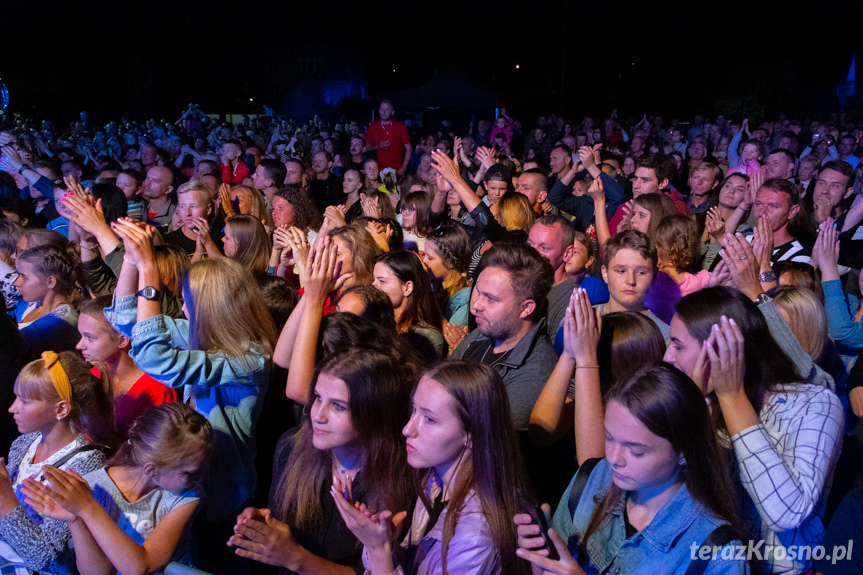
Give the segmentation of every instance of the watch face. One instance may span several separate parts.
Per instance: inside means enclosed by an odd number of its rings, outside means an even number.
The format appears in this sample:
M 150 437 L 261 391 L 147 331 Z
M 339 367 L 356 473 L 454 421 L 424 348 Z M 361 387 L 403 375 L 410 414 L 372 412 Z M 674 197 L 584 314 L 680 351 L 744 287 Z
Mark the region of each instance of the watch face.
M 147 286 L 140 291 L 139 295 L 143 296 L 145 299 L 152 300 L 156 299 L 158 292 L 155 288 L 151 286 Z

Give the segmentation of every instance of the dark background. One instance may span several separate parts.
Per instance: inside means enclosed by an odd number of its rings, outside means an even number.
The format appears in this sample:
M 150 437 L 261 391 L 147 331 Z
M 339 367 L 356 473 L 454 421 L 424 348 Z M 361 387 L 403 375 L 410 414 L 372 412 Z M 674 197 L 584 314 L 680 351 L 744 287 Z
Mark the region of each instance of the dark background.
M 124 1 L 17 1 L 0 3 L 0 75 L 12 94 L 10 108 L 31 117 L 69 121 L 86 108 L 99 124 L 126 114 L 137 120 L 152 116 L 174 119 L 193 101 L 208 113 L 260 113 L 263 102 L 281 112 L 302 115 L 290 104 L 295 85 L 279 81 L 277 64 L 304 47 L 331 46 L 361 60 L 371 102 L 350 101 L 339 109 L 325 109 L 326 116 L 359 109 L 369 115 L 378 98 L 417 86 L 456 63 L 476 85 L 494 94 L 486 110 L 468 110 L 489 115 L 501 104 L 515 117 L 562 112 L 570 118 L 591 114 L 607 116 L 613 106 L 638 117 L 644 112 L 686 118 L 693 114 L 726 111 L 774 116 L 783 113 L 806 115 L 839 112 L 835 89 L 862 43 L 863 2 L 856 0 L 809 2 L 736 2 L 533 1 L 320 1 L 316 2 Z

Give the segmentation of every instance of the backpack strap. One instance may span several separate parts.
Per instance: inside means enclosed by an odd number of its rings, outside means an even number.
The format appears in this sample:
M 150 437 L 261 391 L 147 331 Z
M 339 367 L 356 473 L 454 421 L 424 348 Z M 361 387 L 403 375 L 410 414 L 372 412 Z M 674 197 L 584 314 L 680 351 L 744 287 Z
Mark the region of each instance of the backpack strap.
M 85 444 L 75 449 L 51 464 L 54 467 L 59 468 L 78 454 L 96 450 L 103 451 L 103 446 L 92 444 Z M 40 482 L 44 480 L 44 475 L 40 474 L 38 481 Z
M 702 559 L 699 551 L 699 555 L 691 561 L 684 575 L 702 575 L 713 558 L 712 549 L 716 547 L 722 548 L 737 538 L 731 526 L 724 524 L 715 529 L 702 541 L 700 549 L 706 547 L 711 548 L 711 556 L 707 559 Z
M 580 500 L 588 480 L 594 468 L 603 458 L 593 458 L 585 461 L 578 469 L 569 495 L 568 506 L 570 517 L 574 516 L 575 511 Z

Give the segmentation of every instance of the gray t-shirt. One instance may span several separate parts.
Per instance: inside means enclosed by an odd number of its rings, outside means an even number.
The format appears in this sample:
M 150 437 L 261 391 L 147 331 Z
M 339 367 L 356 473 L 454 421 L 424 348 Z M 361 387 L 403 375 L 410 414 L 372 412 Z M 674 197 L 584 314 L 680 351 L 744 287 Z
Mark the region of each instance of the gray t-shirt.
M 133 503 L 128 502 L 108 475 L 105 467 L 87 474 L 83 477 L 90 486 L 94 498 L 113 520 L 118 523 L 119 527 L 140 546 L 162 518 L 172 511 L 187 504 L 202 499 L 202 490 L 197 486 L 179 495 L 160 488 L 156 488 Z M 182 537 L 172 557 L 180 557 L 186 537 Z

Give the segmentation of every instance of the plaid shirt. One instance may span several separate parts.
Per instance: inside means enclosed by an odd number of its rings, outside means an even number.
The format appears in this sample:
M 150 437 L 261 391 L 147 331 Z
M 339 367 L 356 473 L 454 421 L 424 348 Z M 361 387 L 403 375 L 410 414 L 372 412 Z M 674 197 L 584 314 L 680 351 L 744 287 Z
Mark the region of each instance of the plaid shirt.
M 775 546 L 815 546 L 821 544 L 824 536 L 823 517 L 833 473 L 841 449 L 844 414 L 842 406 L 835 394 L 819 386 L 808 384 L 781 385 L 768 395 L 760 414 L 761 423 L 732 436 L 732 445 L 739 465 L 740 477 L 745 494 L 744 501 L 744 515 L 753 538 L 764 541 L 763 549 Z M 800 573 L 811 567 L 811 560 L 776 559 L 773 555 L 753 562 L 753 572 L 786 573 Z

